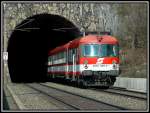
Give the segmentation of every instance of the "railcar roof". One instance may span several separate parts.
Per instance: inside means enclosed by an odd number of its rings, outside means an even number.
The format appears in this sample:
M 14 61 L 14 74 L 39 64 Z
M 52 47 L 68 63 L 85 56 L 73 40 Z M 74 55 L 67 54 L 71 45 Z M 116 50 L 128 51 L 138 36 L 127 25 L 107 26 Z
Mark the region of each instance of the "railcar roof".
M 107 35 L 97 36 L 99 35 L 87 35 L 87 36 L 80 38 L 79 41 L 81 43 L 118 43 L 117 39 L 115 37 Z
M 60 51 L 63 51 L 68 48 L 73 48 L 79 45 L 80 44 L 96 43 L 99 44 L 117 44 L 118 42 L 118 41 L 115 37 L 107 35 L 100 36 L 96 35 L 87 35 L 87 36 L 75 39 L 71 41 L 64 45 L 57 47 L 49 52 L 49 54 L 54 54 Z

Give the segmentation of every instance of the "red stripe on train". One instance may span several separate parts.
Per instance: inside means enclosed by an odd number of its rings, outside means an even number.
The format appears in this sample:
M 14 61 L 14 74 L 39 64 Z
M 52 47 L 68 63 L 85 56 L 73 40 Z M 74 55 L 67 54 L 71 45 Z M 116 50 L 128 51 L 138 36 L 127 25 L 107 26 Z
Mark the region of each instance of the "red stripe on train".
M 81 72 L 71 72 L 59 71 L 60 72 L 56 71 L 50 72 L 49 70 L 48 74 L 61 74 L 66 75 L 64 74 L 73 75 L 81 75 Z
M 91 58 L 87 57 L 83 57 L 81 58 L 80 58 L 79 62 L 76 62 L 76 65 L 82 64 L 86 64 L 84 63 L 87 62 L 87 64 L 94 64 L 102 62 L 100 63 L 104 64 L 112 64 L 114 60 L 118 65 L 119 63 L 119 58 L 117 57 L 109 57 L 99 58 L 95 57 Z M 73 65 L 73 63 L 68 63 L 70 64 L 62 63 L 64 64 L 59 64 L 47 65 L 50 66 L 68 66 L 66 65 L 70 66 L 68 65 Z
M 119 63 L 119 58 L 115 57 L 110 57 L 98 58 L 96 57 L 92 58 L 86 57 L 82 57 L 80 60 L 80 64 L 84 64 L 85 62 L 89 62 L 86 64 L 94 64 L 102 62 L 100 63 L 105 64 L 112 64 L 114 60 L 118 65 Z

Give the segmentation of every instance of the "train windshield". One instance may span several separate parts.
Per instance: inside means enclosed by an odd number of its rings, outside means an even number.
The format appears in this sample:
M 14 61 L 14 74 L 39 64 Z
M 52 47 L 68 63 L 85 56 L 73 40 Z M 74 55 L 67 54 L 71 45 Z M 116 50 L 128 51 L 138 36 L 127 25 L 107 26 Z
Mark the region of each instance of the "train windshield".
M 81 46 L 82 50 L 82 54 L 83 56 L 96 57 L 115 57 L 119 55 L 119 49 L 118 45 L 114 44 L 116 45 L 112 44 L 104 44 L 98 45 L 100 44 L 86 44 Z
M 83 56 L 91 56 L 89 57 L 99 56 L 99 45 L 97 44 L 85 44 L 87 45 L 83 45 L 82 48 L 82 52 Z
M 101 44 L 100 47 L 99 52 L 99 56 L 102 57 L 117 57 L 119 54 L 119 49 L 118 45 L 114 44 L 116 45 L 112 44 Z

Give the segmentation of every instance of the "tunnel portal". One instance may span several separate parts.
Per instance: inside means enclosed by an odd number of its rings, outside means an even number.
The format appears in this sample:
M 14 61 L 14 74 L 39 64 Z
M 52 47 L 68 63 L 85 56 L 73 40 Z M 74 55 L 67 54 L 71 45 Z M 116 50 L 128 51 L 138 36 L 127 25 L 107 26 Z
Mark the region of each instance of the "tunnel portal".
M 18 25 L 16 26 L 11 35 L 9 39 L 7 51 L 8 51 L 8 66 L 10 75 L 12 82 L 42 82 L 46 80 L 47 69 L 47 65 L 48 51 L 58 46 L 66 43 L 80 36 L 80 32 L 78 28 L 70 21 L 63 17 L 58 15 L 46 14 L 39 14 L 28 18 L 23 21 Z

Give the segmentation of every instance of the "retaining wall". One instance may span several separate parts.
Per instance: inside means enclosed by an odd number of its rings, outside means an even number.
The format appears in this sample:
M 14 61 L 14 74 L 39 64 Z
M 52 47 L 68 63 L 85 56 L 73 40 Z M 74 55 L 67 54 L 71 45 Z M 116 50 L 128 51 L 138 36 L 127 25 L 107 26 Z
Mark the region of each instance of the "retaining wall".
M 114 85 L 114 86 L 118 87 L 122 87 L 128 89 L 129 90 L 133 90 L 143 92 L 147 92 L 147 86 L 148 88 L 147 83 L 147 79 L 145 78 L 131 78 L 121 77 L 117 77 L 116 81 Z

